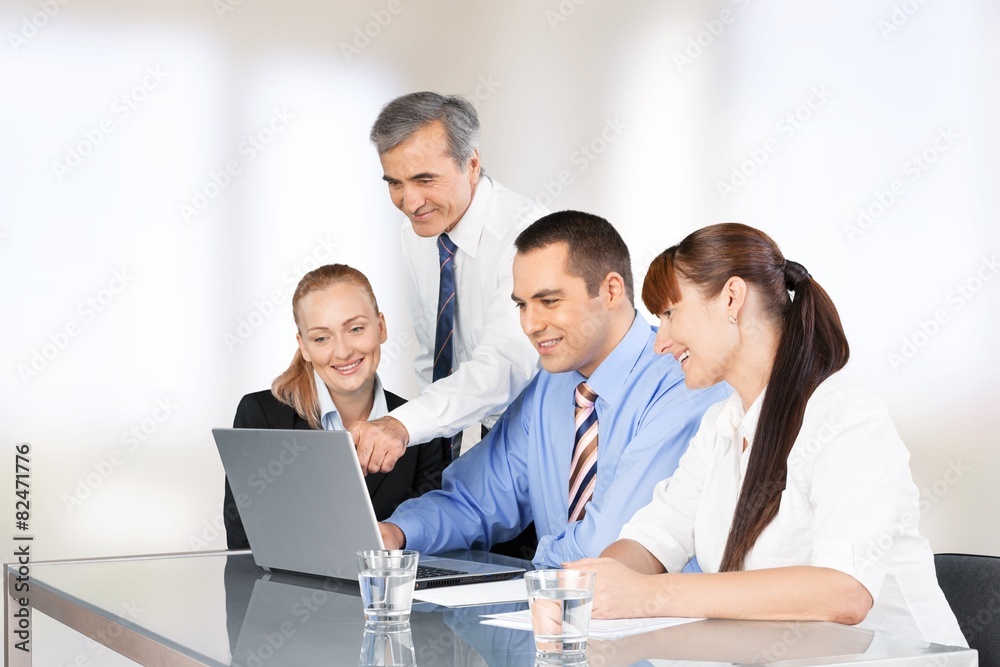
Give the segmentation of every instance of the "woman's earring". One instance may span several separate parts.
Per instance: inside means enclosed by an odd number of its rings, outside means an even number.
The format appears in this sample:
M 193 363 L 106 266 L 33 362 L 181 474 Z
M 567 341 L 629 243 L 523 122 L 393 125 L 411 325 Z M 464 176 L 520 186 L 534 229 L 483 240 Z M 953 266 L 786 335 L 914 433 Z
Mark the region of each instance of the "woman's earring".
M 735 316 L 731 315 L 729 317 L 729 321 L 730 323 L 735 325 L 737 324 L 737 320 Z

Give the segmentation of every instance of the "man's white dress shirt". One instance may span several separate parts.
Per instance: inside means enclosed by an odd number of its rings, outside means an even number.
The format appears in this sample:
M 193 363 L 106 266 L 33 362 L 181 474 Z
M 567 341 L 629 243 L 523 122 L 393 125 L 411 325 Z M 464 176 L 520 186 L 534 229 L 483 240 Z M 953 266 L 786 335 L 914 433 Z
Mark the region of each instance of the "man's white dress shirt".
M 512 301 L 512 264 L 515 253 L 514 240 L 520 232 L 548 211 L 484 176 L 479 182 L 469 209 L 448 235 L 457 247 L 454 267 L 457 298 L 453 349 L 456 368 L 451 375 L 432 384 L 433 360 L 440 274 L 437 237 L 423 238 L 416 235 L 408 221 L 401 228 L 403 257 L 407 273 L 407 300 L 419 348 L 415 363 L 420 396 L 389 413 L 407 428 L 411 443 L 425 442 L 439 436 L 448 437 L 480 421 L 490 427 L 507 406 L 523 389 L 538 370 L 538 354 L 520 328 L 518 311 Z

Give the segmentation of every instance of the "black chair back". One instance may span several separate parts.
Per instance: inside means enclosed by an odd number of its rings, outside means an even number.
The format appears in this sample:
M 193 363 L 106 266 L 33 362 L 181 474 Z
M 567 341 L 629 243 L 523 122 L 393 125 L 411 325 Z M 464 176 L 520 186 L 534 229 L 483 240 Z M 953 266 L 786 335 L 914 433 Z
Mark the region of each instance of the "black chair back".
M 939 584 L 957 619 L 970 647 L 979 651 L 979 666 L 984 667 L 1000 667 L 1000 557 L 980 555 L 946 553 L 935 555 L 935 565 Z

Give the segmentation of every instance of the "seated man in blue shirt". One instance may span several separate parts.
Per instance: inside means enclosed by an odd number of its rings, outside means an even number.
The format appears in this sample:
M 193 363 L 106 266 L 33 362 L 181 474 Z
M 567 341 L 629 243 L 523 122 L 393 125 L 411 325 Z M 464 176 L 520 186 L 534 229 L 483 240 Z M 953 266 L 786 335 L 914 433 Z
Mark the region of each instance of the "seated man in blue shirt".
M 729 392 L 724 385 L 698 391 L 686 389 L 682 371 L 674 357 L 653 353 L 654 329 L 640 317 L 634 307 L 630 257 L 626 245 L 615 229 L 603 218 L 581 212 L 562 211 L 541 218 L 517 236 L 513 273 L 513 300 L 520 312 L 520 326 L 539 352 L 542 369 L 507 410 L 483 442 L 451 464 L 444 472 L 442 489 L 402 503 L 380 528 L 387 548 L 406 548 L 428 553 L 464 548 L 486 549 L 519 534 L 533 520 L 539 540 L 534 562 L 543 567 L 597 555 L 616 538 L 625 522 L 651 499 L 654 485 L 673 473 L 705 411 Z

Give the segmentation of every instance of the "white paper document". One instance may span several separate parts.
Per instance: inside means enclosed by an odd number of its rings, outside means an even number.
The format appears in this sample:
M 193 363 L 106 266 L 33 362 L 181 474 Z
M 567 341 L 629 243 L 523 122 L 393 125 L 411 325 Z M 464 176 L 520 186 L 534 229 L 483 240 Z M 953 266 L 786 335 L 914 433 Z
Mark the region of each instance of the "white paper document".
M 635 619 L 592 619 L 589 626 L 588 637 L 595 639 L 607 639 L 611 640 L 660 629 L 697 621 L 705 620 L 702 618 L 660 617 Z M 481 623 L 496 626 L 531 631 L 532 627 L 529 609 L 501 614 L 484 615 Z
M 473 584 L 440 587 L 414 591 L 413 596 L 414 600 L 429 602 L 442 606 L 453 607 L 494 604 L 513 602 L 527 602 L 526 584 L 522 578 L 508 580 Z

